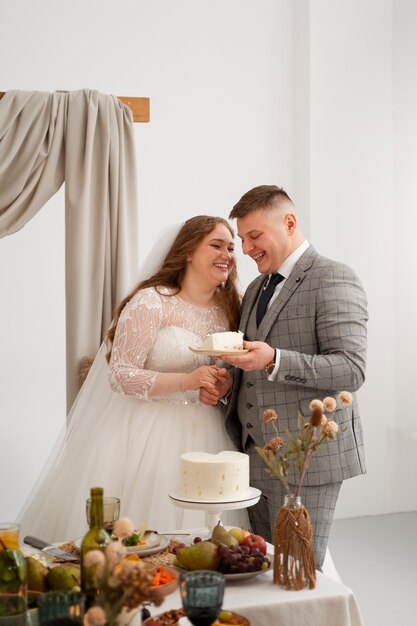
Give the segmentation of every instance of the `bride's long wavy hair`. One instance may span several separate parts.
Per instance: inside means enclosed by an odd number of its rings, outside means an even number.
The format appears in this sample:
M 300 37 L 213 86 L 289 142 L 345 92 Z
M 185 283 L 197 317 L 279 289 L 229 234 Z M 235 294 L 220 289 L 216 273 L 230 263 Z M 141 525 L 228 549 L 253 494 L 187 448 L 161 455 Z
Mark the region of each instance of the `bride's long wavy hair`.
M 180 291 L 189 255 L 193 252 L 206 235 L 211 233 L 217 224 L 223 224 L 234 238 L 234 230 L 224 218 L 204 215 L 199 215 L 187 220 L 181 228 L 165 258 L 159 271 L 146 280 L 140 282 L 115 308 L 111 325 L 106 335 L 108 350 L 106 357 L 108 363 L 110 360 L 112 347 L 118 321 L 123 308 L 139 290 L 151 287 L 168 287 L 174 290 L 171 295 L 175 295 Z M 217 302 L 224 312 L 229 322 L 230 330 L 237 331 L 239 323 L 241 299 L 237 289 L 237 272 L 235 264 L 226 281 L 217 288 L 216 296 Z

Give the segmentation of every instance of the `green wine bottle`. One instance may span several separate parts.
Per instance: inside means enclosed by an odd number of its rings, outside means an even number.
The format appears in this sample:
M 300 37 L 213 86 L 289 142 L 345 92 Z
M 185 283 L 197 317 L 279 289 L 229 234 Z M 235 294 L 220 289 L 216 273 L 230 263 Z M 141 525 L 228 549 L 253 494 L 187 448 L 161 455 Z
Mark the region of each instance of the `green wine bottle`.
M 90 521 L 90 529 L 84 537 L 81 544 L 81 587 L 83 592 L 86 596 L 86 603 L 87 609 L 93 602 L 97 591 L 94 577 L 96 566 L 85 567 L 84 558 L 87 553 L 92 550 L 99 550 L 104 551 L 106 547 L 112 540 L 104 528 L 103 517 L 103 488 L 95 487 L 90 489 L 91 498 Z

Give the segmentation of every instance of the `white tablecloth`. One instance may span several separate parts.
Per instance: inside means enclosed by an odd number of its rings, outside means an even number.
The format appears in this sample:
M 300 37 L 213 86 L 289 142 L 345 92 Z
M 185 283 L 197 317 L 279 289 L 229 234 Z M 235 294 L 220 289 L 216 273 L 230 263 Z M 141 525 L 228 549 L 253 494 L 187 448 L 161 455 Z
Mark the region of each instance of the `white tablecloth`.
M 363 626 L 358 606 L 351 590 L 347 587 L 317 572 L 317 584 L 315 590 L 287 591 L 272 583 L 272 570 L 249 580 L 231 582 L 227 581 L 223 605 L 224 609 L 234 610 L 248 618 L 253 626 Z M 181 607 L 181 600 L 178 588 L 174 593 L 166 597 L 162 605 L 152 611 L 154 615 L 170 609 L 177 609 Z

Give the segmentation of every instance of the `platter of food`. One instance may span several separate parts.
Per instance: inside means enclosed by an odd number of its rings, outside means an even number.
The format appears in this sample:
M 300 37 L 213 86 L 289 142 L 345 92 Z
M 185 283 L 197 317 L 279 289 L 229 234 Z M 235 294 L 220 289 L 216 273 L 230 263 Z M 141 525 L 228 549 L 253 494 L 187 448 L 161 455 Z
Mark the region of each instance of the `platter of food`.
M 267 551 L 267 543 L 263 537 L 240 528 L 233 528 L 228 531 L 219 523 L 213 530 L 210 538 L 204 540 L 199 536 L 194 537 L 192 544 L 175 549 L 175 559 L 173 565 L 186 574 L 199 569 L 215 570 L 223 574 L 227 581 L 241 581 L 252 578 L 269 571 L 271 567 L 272 557 Z
M 126 551 L 128 555 L 136 554 L 140 556 L 149 556 L 157 553 L 163 550 L 168 546 L 169 542 L 169 537 L 155 533 L 150 534 L 145 536 L 145 538 L 141 541 L 139 545 L 133 546 L 126 546 Z M 78 539 L 73 543 L 80 548 L 82 539 Z
M 259 570 L 255 571 L 251 571 L 239 573 L 234 573 L 224 574 L 225 579 L 232 582 L 235 581 L 240 581 L 250 579 L 269 571 L 271 567 L 271 563 L 269 563 L 266 569 Z

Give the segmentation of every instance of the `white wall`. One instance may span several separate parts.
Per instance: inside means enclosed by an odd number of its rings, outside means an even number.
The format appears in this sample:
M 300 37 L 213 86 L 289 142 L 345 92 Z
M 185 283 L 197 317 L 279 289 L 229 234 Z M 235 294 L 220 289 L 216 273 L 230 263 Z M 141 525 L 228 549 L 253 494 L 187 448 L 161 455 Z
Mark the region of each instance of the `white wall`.
M 386 285 L 393 285 L 395 250 L 392 234 L 391 210 L 393 198 L 392 69 L 391 0 L 356 0 L 332 3 L 321 0 L 311 3 L 311 179 L 311 209 L 312 239 L 323 254 L 340 260 L 354 267 L 364 284 L 369 300 L 367 383 L 359 392 L 360 408 L 365 432 L 368 476 L 345 482 L 337 508 L 339 515 L 387 512 L 391 506 L 386 494 L 393 493 L 395 471 L 384 460 L 390 452 L 390 431 L 395 425 L 393 382 L 395 378 L 394 358 L 383 359 L 383 355 L 395 355 L 394 324 L 395 300 Z M 391 392 L 384 396 L 380 390 L 391 388 Z
M 417 222 L 417 188 L 416 184 L 417 170 L 417 83 L 416 74 L 417 50 L 416 30 L 417 24 L 417 4 L 412 0 L 393 1 L 393 110 L 394 144 L 394 199 L 390 208 L 391 230 L 396 253 L 395 264 L 395 289 L 392 295 L 394 311 L 393 322 L 395 329 L 395 364 L 396 372 L 394 413 L 390 423 L 389 439 L 393 449 L 396 468 L 395 506 L 402 510 L 407 508 L 417 509 L 417 493 L 414 487 L 417 477 L 417 417 L 414 405 L 414 392 L 417 376 L 417 368 L 415 356 L 417 345 L 417 263 L 416 244 Z
M 10 89 L 45 90 L 91 88 L 119 95 L 151 97 L 151 124 L 136 124 L 140 225 L 139 240 L 142 259 L 150 248 L 153 236 L 165 223 L 203 213 L 226 215 L 242 194 L 257 183 L 280 181 L 291 190 L 293 182 L 292 139 L 291 109 L 292 103 L 291 54 L 291 0 L 227 0 L 201 1 L 189 0 L 138 0 L 71 2 L 6 0 L 0 4 L 1 92 Z M 0 291 L 2 295 L 0 334 L 1 355 L 0 364 L 0 519 L 13 519 L 23 503 L 65 419 L 64 328 L 63 197 L 55 197 L 21 232 L 0 241 Z M 246 259 L 242 264 L 242 283 L 246 284 L 256 272 Z
M 310 5 L 310 189 L 311 239 L 323 254 L 339 259 L 354 267 L 364 283 L 369 301 L 368 353 L 367 380 L 359 395 L 365 434 L 368 475 L 344 483 L 337 509 L 337 517 L 417 509 L 417 493 L 408 486 L 408 481 L 417 478 L 416 464 L 417 440 L 411 436 L 417 428 L 410 392 L 417 372 L 414 356 L 416 344 L 416 280 L 417 260 L 413 244 L 416 231 L 416 203 L 415 178 L 417 161 L 416 134 L 417 81 L 415 76 L 417 4 L 406 0 L 356 0 L 333 2 L 314 0 Z
M 136 125 L 140 218 L 140 254 L 143 259 L 160 224 L 201 212 L 226 215 L 241 194 L 256 184 L 273 183 L 284 185 L 299 206 L 307 236 L 321 253 L 345 261 L 356 269 L 368 292 L 370 309 L 368 379 L 359 394 L 367 444 L 368 475 L 345 483 L 336 515 L 341 517 L 417 508 L 417 501 L 407 483 L 416 476 L 416 441 L 409 434 L 417 430 L 410 393 L 415 376 L 411 324 L 416 318 L 416 261 L 413 244 L 416 223 L 414 174 L 417 165 L 416 128 L 417 91 L 415 78 L 417 7 L 411 0 L 256 0 L 156 0 L 152 3 L 139 0 L 72 2 L 5 0 L 0 7 L 0 90 L 16 89 L 43 90 L 95 88 L 101 92 L 151 97 L 151 123 Z M 0 291 L 2 295 L 0 334 L 0 519 L 14 519 L 65 419 L 64 330 L 63 197 L 61 192 L 20 232 L 0 241 Z M 243 287 L 256 272 L 246 259 L 239 264 Z

